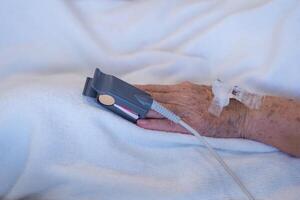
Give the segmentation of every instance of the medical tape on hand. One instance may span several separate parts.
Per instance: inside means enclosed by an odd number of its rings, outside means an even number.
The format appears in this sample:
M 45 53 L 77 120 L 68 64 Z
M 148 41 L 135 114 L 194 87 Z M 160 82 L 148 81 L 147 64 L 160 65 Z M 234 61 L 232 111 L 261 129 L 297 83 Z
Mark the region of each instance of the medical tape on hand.
M 231 98 L 235 99 L 251 109 L 257 109 L 261 106 L 262 98 L 263 96 L 257 94 L 251 93 L 243 89 L 238 86 L 231 86 L 222 82 L 222 81 L 218 79 L 214 82 L 212 86 L 212 90 L 214 97 L 212 102 L 208 110 L 210 113 L 218 117 L 221 115 L 223 108 L 229 105 L 230 101 Z

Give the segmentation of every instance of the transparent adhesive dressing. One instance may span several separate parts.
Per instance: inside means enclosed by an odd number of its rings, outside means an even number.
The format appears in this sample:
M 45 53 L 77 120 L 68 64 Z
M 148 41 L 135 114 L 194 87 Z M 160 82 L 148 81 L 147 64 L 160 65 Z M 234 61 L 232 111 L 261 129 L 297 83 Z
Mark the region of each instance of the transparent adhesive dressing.
M 212 90 L 214 97 L 212 102 L 208 110 L 210 113 L 218 117 L 220 116 L 222 111 L 224 107 L 228 106 L 231 98 L 236 100 L 240 102 L 246 106 L 250 109 L 258 109 L 261 105 L 262 100 L 262 96 L 257 94 L 252 93 L 245 90 L 238 86 L 232 86 L 223 82 L 219 79 L 215 81 L 214 82 L 212 86 Z

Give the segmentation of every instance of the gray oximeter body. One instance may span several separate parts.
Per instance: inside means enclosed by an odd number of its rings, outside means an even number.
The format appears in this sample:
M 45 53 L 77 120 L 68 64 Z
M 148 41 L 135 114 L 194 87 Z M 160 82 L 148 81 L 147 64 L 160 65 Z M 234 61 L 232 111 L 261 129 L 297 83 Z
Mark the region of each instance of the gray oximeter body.
M 139 118 L 145 118 L 150 109 L 153 102 L 151 95 L 121 80 L 114 76 L 106 74 L 102 72 L 97 68 L 95 71 L 93 79 L 89 77 L 86 79 L 85 86 L 83 91 L 83 95 L 94 98 L 99 104 L 113 112 L 130 121 L 135 123 Z

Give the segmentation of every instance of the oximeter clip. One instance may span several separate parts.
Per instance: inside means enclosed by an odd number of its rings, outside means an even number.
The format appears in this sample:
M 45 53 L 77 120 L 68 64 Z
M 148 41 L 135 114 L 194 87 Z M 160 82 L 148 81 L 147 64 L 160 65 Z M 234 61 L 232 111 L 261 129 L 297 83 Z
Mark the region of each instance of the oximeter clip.
M 141 90 L 126 82 L 121 80 L 114 76 L 106 74 L 102 72 L 97 68 L 94 73 L 93 78 L 87 77 L 83 91 L 83 95 L 93 98 L 102 106 L 109 110 L 130 121 L 136 123 L 137 119 L 145 118 L 150 109 L 153 102 L 151 95 Z

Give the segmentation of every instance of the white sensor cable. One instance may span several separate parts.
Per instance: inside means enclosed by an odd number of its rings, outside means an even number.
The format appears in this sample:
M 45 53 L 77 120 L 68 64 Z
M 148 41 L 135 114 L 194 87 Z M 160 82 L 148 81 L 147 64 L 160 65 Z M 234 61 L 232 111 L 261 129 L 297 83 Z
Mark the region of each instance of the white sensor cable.
M 152 109 L 173 122 L 180 125 L 190 132 L 191 133 L 199 140 L 204 144 L 210 153 L 219 163 L 224 169 L 232 178 L 239 187 L 244 194 L 246 195 L 249 200 L 255 200 L 254 196 L 252 195 L 239 178 L 230 168 L 220 156 L 212 147 L 201 134 L 194 129 L 186 123 L 178 116 L 171 111 L 167 109 L 160 104 L 154 100 L 151 106 Z

